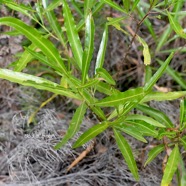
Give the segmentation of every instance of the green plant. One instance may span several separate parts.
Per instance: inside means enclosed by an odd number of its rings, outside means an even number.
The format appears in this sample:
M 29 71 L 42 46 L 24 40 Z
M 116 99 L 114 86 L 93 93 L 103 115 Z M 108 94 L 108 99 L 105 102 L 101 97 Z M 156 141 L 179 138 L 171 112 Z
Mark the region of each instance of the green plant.
M 122 134 L 123 133 L 127 134 L 146 144 L 145 136 L 150 136 L 164 142 L 151 150 L 145 165 L 151 162 L 160 152 L 165 151 L 169 157 L 165 169 L 161 185 L 164 186 L 169 185 L 176 170 L 180 186 L 185 181 L 184 176 L 184 172 L 185 168 L 181 156 L 181 147 L 186 148 L 186 139 L 184 136 L 186 124 L 186 102 L 182 99 L 180 107 L 180 125 L 175 127 L 168 117 L 162 112 L 146 105 L 150 100 L 160 101 L 177 99 L 186 95 L 186 91 L 178 91 L 165 93 L 161 92 L 154 92 L 153 87 L 158 80 L 166 70 L 170 73 L 169 64 L 174 56 L 174 51 L 172 51 L 164 62 L 157 59 L 161 65 L 154 75 L 151 75 L 151 67 L 149 66 L 151 61 L 151 56 L 149 48 L 144 39 L 137 35 L 140 25 L 144 22 L 153 38 L 157 41 L 157 37 L 148 18 L 149 13 L 153 9 L 159 12 L 158 8 L 163 6 L 168 7 L 173 2 L 167 1 L 162 2 L 152 1 L 143 4 L 150 10 L 145 14 L 140 8 L 140 1 L 136 0 L 131 3 L 130 1 L 123 1 L 125 6 L 122 7 L 110 0 L 102 0 L 98 2 L 90 0 L 86 0 L 83 4 L 72 1 L 72 5 L 81 16 L 79 23 L 76 24 L 70 7 L 66 0 L 56 0 L 49 4 L 47 0 L 36 3 L 36 11 L 30 7 L 10 1 L 2 0 L 2 3 L 12 9 L 18 11 L 27 16 L 40 25 L 43 30 L 37 30 L 18 19 L 11 17 L 0 18 L 0 25 L 6 25 L 14 28 L 19 34 L 23 34 L 31 41 L 31 45 L 26 47 L 19 60 L 14 63 L 14 70 L 0 69 L 0 77 L 22 85 L 35 87 L 35 88 L 52 92 L 56 94 L 81 101 L 81 105 L 76 109 L 65 136 L 55 147 L 57 149 L 61 148 L 65 143 L 75 135 L 78 131 L 87 109 L 90 109 L 97 117 L 99 123 L 88 130 L 74 143 L 73 148 L 77 148 L 95 137 L 104 131 L 109 128 L 113 130 L 116 142 L 129 168 L 136 180 L 140 180 L 137 167 L 130 145 Z M 130 89 L 122 93 L 114 87 L 116 83 L 109 72 L 103 68 L 108 38 L 109 27 L 112 26 L 121 31 L 128 36 L 129 34 L 122 28 L 123 24 L 123 20 L 126 16 L 130 17 L 132 12 L 136 10 L 140 12 L 141 18 L 135 33 L 132 38 L 131 44 L 136 39 L 140 42 L 143 47 L 144 62 L 146 71 L 145 86 Z M 125 17 L 109 18 L 105 24 L 102 38 L 96 60 L 95 68 L 95 72 L 93 76 L 89 75 L 90 64 L 94 53 L 94 37 L 96 28 L 94 22 L 93 17 L 104 5 L 108 5 L 125 16 Z M 61 83 L 59 84 L 43 78 L 21 72 L 34 58 L 50 68 L 61 77 Z M 178 1 L 173 12 L 167 12 L 163 11 L 162 14 L 168 16 L 170 23 L 170 29 L 173 29 L 180 37 L 185 38 L 186 36 L 178 22 L 175 12 L 179 12 L 181 5 Z M 53 10 L 61 4 L 63 8 L 64 25 L 62 27 L 58 22 Z M 62 54 L 48 38 L 53 37 L 63 48 Z M 162 48 L 164 42 L 169 34 L 166 32 L 160 40 L 156 52 Z M 130 111 L 136 107 L 147 115 L 130 114 Z M 83 46 L 78 33 L 80 30 L 84 32 L 84 44 Z M 96 91 L 106 95 L 103 99 L 96 98 Z M 105 107 L 112 107 L 112 112 L 106 115 Z M 185 81 L 179 79 L 178 83 L 182 84 L 185 89 Z M 44 18 L 47 18 L 50 28 L 45 25 Z M 75 76 L 74 69 L 80 73 Z M 68 55 L 71 51 L 73 56 Z M 178 168 L 179 163 L 182 168 Z

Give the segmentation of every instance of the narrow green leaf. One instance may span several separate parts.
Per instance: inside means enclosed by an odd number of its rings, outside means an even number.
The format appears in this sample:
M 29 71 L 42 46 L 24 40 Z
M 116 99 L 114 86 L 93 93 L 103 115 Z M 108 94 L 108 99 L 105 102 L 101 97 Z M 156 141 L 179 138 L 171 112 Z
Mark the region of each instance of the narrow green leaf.
M 180 186 L 182 186 L 186 185 L 186 174 L 185 161 L 184 163 L 183 158 L 180 158 L 180 170 L 181 168 L 180 172 L 182 173 L 181 176 L 180 182 Z
M 161 33 L 160 39 L 158 40 L 158 44 L 156 50 L 157 54 L 159 52 L 161 48 L 165 45 L 165 43 L 168 39 L 172 31 L 172 29 L 169 24 L 164 31 L 162 35 Z
M 79 36 L 77 30 L 74 19 L 72 15 L 71 11 L 68 4 L 67 4 L 66 0 L 62 0 L 63 4 L 63 13 L 65 24 L 66 31 L 69 42 L 74 56 L 80 70 L 82 69 L 82 61 L 83 51 Z
M 186 109 L 185 105 L 186 107 L 186 103 L 185 100 L 181 99 L 180 102 L 180 124 L 183 122 L 185 111 L 186 113 L 185 109 Z
M 128 13 L 126 11 L 117 4 L 114 2 L 110 0 L 100 0 L 103 2 L 107 4 L 114 9 L 119 11 L 123 13 Z
M 177 132 L 175 131 L 168 131 L 164 129 L 162 129 L 158 131 L 158 137 L 156 138 L 161 139 L 164 137 L 171 139 L 175 139 L 177 135 Z
M 164 145 L 160 144 L 162 145 L 159 145 L 155 147 L 151 150 L 150 150 L 148 154 L 148 158 L 145 163 L 144 166 L 145 166 L 151 162 L 165 149 Z
M 145 86 L 144 89 L 146 92 L 150 91 L 159 78 L 161 77 L 163 73 L 166 69 L 166 68 L 170 62 L 174 55 L 174 53 L 171 53 L 164 63 L 163 64 L 152 77 L 149 81 Z
M 173 128 L 173 125 L 171 121 L 168 117 L 167 115 L 160 111 L 151 107 L 143 105 L 138 104 L 136 107 L 136 108 L 140 110 L 146 114 L 147 114 L 155 119 L 160 122 L 163 122 L 166 126 L 171 128 L 172 126 Z
M 70 139 L 79 131 L 81 123 L 82 123 L 83 118 L 86 111 L 87 107 L 84 101 L 76 110 L 76 112 L 75 112 L 71 121 L 68 129 L 65 135 L 61 141 L 54 147 L 56 150 L 59 149 Z
M 94 0 L 85 0 L 84 3 L 84 13 L 85 17 L 88 15 L 92 8 L 95 2 Z
M 186 81 L 180 76 L 178 72 L 172 69 L 171 67 L 167 66 L 166 71 L 180 86 L 184 89 L 186 89 Z M 162 65 L 163 63 L 164 62 L 160 60 L 158 59 L 157 58 L 158 63 Z
M 143 45 L 143 49 L 144 63 L 146 65 L 150 65 L 151 63 L 151 56 L 149 50 L 149 48 L 145 40 L 143 39 L 139 36 L 137 36 L 139 42 Z
M 83 54 L 82 72 L 82 84 L 84 84 L 86 80 L 87 75 L 88 77 L 88 72 L 90 65 L 91 60 L 93 56 L 94 46 L 94 36 L 95 28 L 93 20 L 91 13 L 87 16 L 87 17 L 85 25 L 85 46 Z
M 132 125 L 140 131 L 143 135 L 148 136 L 156 137 L 158 136 L 158 132 L 156 131 L 155 126 L 150 125 L 150 124 L 143 121 L 127 121 L 127 125 L 128 124 Z
M 181 53 L 186 52 L 186 47 L 178 47 L 174 48 L 165 50 L 162 50 L 158 53 L 164 54 L 178 51 Z M 175 36 L 168 41 L 167 42 L 167 43 L 177 39 L 179 37 Z
M 101 123 L 96 125 L 89 129 L 81 135 L 77 141 L 73 144 L 73 148 L 76 148 L 84 144 L 95 137 L 99 134 L 101 133 L 109 127 L 109 126 L 108 122 L 103 122 Z
M 175 92 L 166 92 L 168 93 L 160 92 L 153 92 L 146 95 L 141 101 L 141 103 L 147 102 L 152 100 L 157 101 L 173 100 L 186 96 L 186 91 L 179 91 Z
M 151 22 L 148 18 L 147 16 L 144 21 L 143 21 L 145 26 L 147 27 L 150 33 L 154 39 L 155 41 L 157 39 L 156 36 L 154 29 L 154 27 L 153 27 Z M 146 11 L 145 13 L 143 8 L 140 7 L 142 6 L 139 5 L 137 10 L 138 12 L 138 14 L 141 21 L 146 15 Z
M 186 139 L 184 137 L 179 140 L 181 141 L 184 148 L 186 151 Z
M 141 0 L 135 0 L 132 6 L 131 12 L 133 12 L 137 6 L 140 1 Z
M 161 182 L 161 186 L 167 186 L 171 183 L 171 179 L 172 180 L 176 170 L 177 170 L 179 161 L 180 161 L 180 155 L 178 145 L 175 145 L 175 146 L 171 153 L 169 157 L 165 168 L 163 177 Z
M 128 11 L 129 13 L 130 6 L 130 2 L 132 1 L 128 0 L 123 0 L 123 5 L 127 13 Z
M 57 37 L 64 46 L 65 44 L 65 40 L 63 32 L 59 23 L 57 20 L 57 19 L 53 11 L 54 10 L 48 11 L 46 10 L 48 6 L 48 0 L 42 0 L 43 6 L 46 11 L 46 15 L 51 28 L 53 29 L 51 30 L 53 30 Z
M 119 22 L 127 18 L 125 17 L 127 16 L 123 16 L 121 17 L 117 17 L 115 18 L 111 17 L 107 17 L 108 23 L 107 21 L 107 25 L 111 25 L 114 26 L 115 24 L 119 24 L 120 26 Z M 118 25 L 118 27 L 119 27 L 119 26 Z M 119 30 L 119 29 L 118 28 L 118 30 Z
M 16 30 L 11 30 L 13 31 L 1 32 L 2 35 L 17 36 L 20 35 L 20 32 Z
M 9 0 L 8 1 L 6 0 L 2 0 L 2 4 L 3 3 L 11 9 L 16 11 L 19 12 L 20 12 L 24 15 L 25 15 L 29 17 L 32 17 L 29 15 L 32 15 L 28 12 L 34 12 L 35 10 L 30 8 L 30 7 L 25 5 L 21 3 L 19 4 L 13 1 Z
M 186 39 L 186 35 L 183 29 L 177 20 L 171 16 L 171 15 L 167 10 L 167 14 L 169 19 L 170 25 L 172 28 L 176 33 L 177 34 L 181 37 L 185 39 Z
M 97 84 L 96 88 L 98 91 L 107 95 L 111 95 L 117 92 L 120 92 L 114 88 L 107 83 L 105 83 L 101 81 Z
M 83 5 L 81 5 L 77 2 L 75 1 L 77 0 L 73 0 L 71 1 L 70 1 L 73 6 L 73 7 L 79 15 L 79 16 L 81 19 L 85 17 L 84 16 L 83 11 L 81 6 Z M 79 7 L 79 5 L 80 5 L 80 6 Z
M 18 83 L 25 86 L 30 86 L 38 89 L 45 90 L 68 97 L 73 98 L 80 100 L 82 99 L 77 95 L 71 92 L 70 90 L 66 89 L 55 83 L 40 77 L 37 77 L 33 75 L 25 74 L 27 73 L 16 72 L 6 69 L 0 69 L 0 78 L 8 80 L 12 82 Z
M 23 34 L 39 48 L 40 48 L 43 53 L 53 61 L 57 63 L 60 69 L 60 70 L 63 74 L 68 76 L 68 74 L 62 59 L 58 51 L 54 45 L 47 39 L 42 36 L 37 30 L 27 25 L 21 21 L 15 18 L 9 17 L 3 17 L 5 18 L 0 18 L 0 25 L 5 24 L 3 25 L 7 25 L 13 27 L 19 31 Z
M 152 76 L 152 70 L 151 66 L 147 65 L 146 67 L 145 65 L 145 82 L 144 83 L 146 84 Z
M 92 10 L 92 14 L 93 16 L 97 13 L 103 8 L 104 4 L 103 2 L 96 2 L 96 3 Z M 85 23 L 85 19 L 80 19 L 82 20 L 78 23 L 77 28 L 78 33 L 83 27 Z M 88 1 L 90 0 L 86 0 Z
M 117 29 L 118 30 L 122 32 L 127 36 L 131 36 L 123 29 L 122 30 L 121 23 L 118 23 L 124 19 L 126 19 L 126 16 L 122 16 L 124 17 L 113 18 L 111 17 L 107 17 L 107 20 L 110 22 L 107 22 L 107 26 L 110 25 L 111 25 Z
M 159 127 L 166 127 L 159 122 L 155 120 L 150 117 L 142 115 L 134 114 L 135 115 L 131 115 L 127 116 L 126 121 L 136 121 L 137 120 L 144 121 L 154 126 Z
M 33 57 L 28 51 L 24 51 L 20 58 L 19 59 L 15 64 L 14 67 L 14 71 L 20 72 L 21 71 L 22 71 L 33 58 Z M 32 44 L 28 47 L 30 50 L 34 50 L 38 48 L 34 45 L 36 44 Z
M 177 19 L 178 18 L 178 14 L 182 9 L 185 2 L 184 0 L 180 0 L 178 1 L 174 1 L 174 5 L 175 5 L 173 8 L 173 12 L 175 12 L 174 18 Z
M 138 170 L 132 151 L 131 148 L 128 143 L 126 139 L 124 138 L 120 132 L 115 129 L 112 130 L 114 130 L 114 134 L 116 141 L 117 144 L 127 164 L 131 172 L 137 181 L 138 179 L 139 181 L 139 177 Z
M 133 126 L 127 126 L 125 124 L 121 125 L 117 125 L 113 127 L 116 128 L 116 129 L 121 131 L 135 138 L 140 141 L 145 142 L 143 143 L 147 143 L 146 139 L 144 138 L 141 132 L 142 131 L 140 131 Z
M 77 88 L 82 89 L 95 86 L 96 85 L 100 82 L 99 81 L 98 79 L 89 79 L 86 84 L 82 85 Z
M 43 14 L 43 10 L 44 10 L 41 4 L 41 2 L 37 2 L 36 4 L 35 2 L 35 8 L 38 16 L 42 25 L 44 25 L 44 20 L 43 17 L 44 19 Z
M 117 106 L 121 104 L 123 104 L 129 101 L 134 102 L 141 99 L 142 97 L 143 99 L 144 93 L 143 88 L 137 88 L 135 89 L 131 89 L 124 92 L 116 93 L 101 100 L 95 103 L 96 106 L 106 107 L 113 106 Z
M 97 56 L 96 62 L 95 73 L 96 75 L 96 69 L 101 68 L 103 67 L 105 56 L 107 44 L 108 38 L 108 26 L 106 25 L 104 30 L 101 42 Z
M 57 7 L 62 4 L 62 0 L 54 0 L 52 1 L 51 2 L 49 6 L 48 6 L 46 11 L 51 11 Z
M 51 67 L 56 70 L 59 71 L 59 68 L 54 64 L 50 62 L 49 61 L 46 56 L 45 57 L 42 53 L 36 52 L 28 48 L 26 48 L 24 49 L 32 55 L 32 57 L 33 57 L 39 61 L 40 62 L 48 66 L 49 67 Z
M 114 80 L 110 74 L 103 68 L 97 68 L 96 71 L 98 75 L 99 73 L 100 77 L 101 77 L 108 83 L 112 85 L 115 85 L 116 84 Z

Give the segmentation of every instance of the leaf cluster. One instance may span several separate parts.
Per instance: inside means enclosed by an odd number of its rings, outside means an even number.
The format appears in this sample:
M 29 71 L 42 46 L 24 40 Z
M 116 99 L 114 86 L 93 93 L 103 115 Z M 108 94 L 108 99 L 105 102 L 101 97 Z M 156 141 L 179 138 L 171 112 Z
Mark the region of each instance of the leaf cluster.
M 92 1 L 94 0 L 85 0 L 84 3 L 73 1 L 69 3 L 65 0 L 54 0 L 49 4 L 47 0 L 39 1 L 35 4 L 35 10 L 28 6 L 11 1 L 2 0 L 1 3 L 16 11 L 20 12 L 37 23 L 43 28 L 44 32 L 35 29 L 17 18 L 9 17 L 0 18 L 0 25 L 6 25 L 14 28 L 17 33 L 23 35 L 29 39 L 31 43 L 24 51 L 18 60 L 14 63 L 13 70 L 7 69 L 0 69 L 0 78 L 26 86 L 30 86 L 39 89 L 52 92 L 56 94 L 77 100 L 81 102 L 74 114 L 66 134 L 63 138 L 54 148 L 59 149 L 79 131 L 83 119 L 87 110 L 90 109 L 97 117 L 99 122 L 80 136 L 78 140 L 74 143 L 73 148 L 77 148 L 95 137 L 104 131 L 109 128 L 113 130 L 115 140 L 127 164 L 135 179 L 139 180 L 138 168 L 131 147 L 123 133 L 129 135 L 142 142 L 147 143 L 146 137 L 150 136 L 164 142 L 150 150 L 146 161 L 145 166 L 149 163 L 159 154 L 163 151 L 169 156 L 165 167 L 161 185 L 165 186 L 170 184 L 174 174 L 178 169 L 179 164 L 183 164 L 181 153 L 182 145 L 186 150 L 186 139 L 184 135 L 186 124 L 186 101 L 182 99 L 180 105 L 180 125 L 176 126 L 172 123 L 168 116 L 158 110 L 147 105 L 150 100 L 158 101 L 173 100 L 186 96 L 186 91 L 176 91 L 166 93 L 154 91 L 153 87 L 165 71 L 185 90 L 186 83 L 179 74 L 174 73 L 169 64 L 174 56 L 176 49 L 171 49 L 166 60 L 164 62 L 157 58 L 160 66 L 154 74 L 151 73 L 151 52 L 149 46 L 143 38 L 136 34 L 142 22 L 147 27 L 152 37 L 157 43 L 156 52 L 166 52 L 161 50 L 172 31 L 176 31 L 177 37 L 186 38 L 184 30 L 179 23 L 177 14 L 183 5 L 183 1 L 177 1 L 172 11 L 167 11 L 173 2 L 169 1 L 151 1 L 148 3 L 137 0 L 132 1 L 126 0 L 121 6 L 110 0 Z M 136 39 L 143 47 L 144 63 L 144 69 L 146 69 L 144 86 L 134 88 L 121 92 L 115 87 L 116 83 L 111 74 L 104 68 L 104 64 L 108 40 L 109 27 L 113 27 L 122 32 L 127 36 L 131 35 L 125 29 L 123 25 L 124 19 L 131 16 L 134 12 L 138 12 L 141 20 L 136 31 L 131 43 Z M 94 67 L 94 76 L 89 75 L 91 63 L 95 54 L 94 47 L 96 26 L 94 22 L 94 15 L 101 11 L 104 6 L 109 6 L 122 15 L 116 18 L 112 17 L 105 22 L 101 40 Z M 34 59 L 52 69 L 61 79 L 61 83 L 56 83 L 49 80 L 22 72 Z M 151 10 L 156 11 L 161 16 L 167 16 L 170 24 L 158 40 L 148 16 Z M 61 14 L 64 21 L 63 25 L 59 22 L 54 9 L 62 5 L 62 10 Z M 76 24 L 75 17 L 72 12 L 72 7 L 77 11 L 80 17 L 80 21 Z M 52 36 L 63 48 L 62 52 L 58 50 L 55 44 L 50 39 Z M 135 108 L 143 112 L 145 115 L 130 114 L 130 111 Z M 104 94 L 104 98 L 102 99 L 96 97 L 97 92 Z M 141 7 L 143 6 L 149 10 L 146 14 Z M 111 109 L 110 113 L 106 114 L 107 106 Z M 80 31 L 84 33 L 84 38 L 80 38 Z M 160 12 L 161 7 L 165 7 L 166 11 Z M 50 26 L 50 28 L 46 27 L 45 18 Z M 74 71 L 78 72 L 79 76 L 75 75 Z M 182 173 L 184 170 L 184 166 L 182 166 Z

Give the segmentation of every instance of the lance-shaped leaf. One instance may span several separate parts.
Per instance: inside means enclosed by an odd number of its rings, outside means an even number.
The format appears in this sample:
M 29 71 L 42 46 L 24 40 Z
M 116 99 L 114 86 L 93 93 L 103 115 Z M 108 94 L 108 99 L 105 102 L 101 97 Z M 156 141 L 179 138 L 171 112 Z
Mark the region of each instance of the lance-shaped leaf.
M 76 61 L 78 66 L 81 71 L 82 67 L 82 61 L 83 51 L 79 36 L 77 30 L 74 19 L 72 15 L 71 11 L 68 4 L 67 4 L 66 0 L 62 0 L 63 4 L 63 13 L 65 24 L 66 32 L 71 48 Z
M 166 70 L 167 74 L 169 74 L 182 88 L 186 90 L 186 80 L 185 82 L 184 78 L 182 78 L 179 72 L 175 70 L 168 66 L 167 66 Z M 162 61 L 158 59 L 157 58 L 158 63 L 162 65 L 163 63 L 163 61 Z M 177 48 L 176 50 L 178 50 Z
M 29 51 L 24 51 L 19 59 L 14 65 L 14 71 L 18 71 L 19 72 L 23 70 L 32 59 L 34 59 L 33 55 L 28 52 Z M 37 49 L 36 45 L 32 43 L 28 48 L 29 49 L 35 51 L 33 50 Z
M 160 92 L 153 92 L 146 95 L 141 101 L 141 103 L 147 102 L 152 100 L 157 101 L 173 100 L 186 96 L 186 91 L 179 91 L 175 92 L 166 92 L 168 93 Z
M 158 43 L 156 49 L 157 54 L 160 50 L 165 44 L 165 43 L 168 39 L 172 31 L 172 27 L 171 29 L 170 25 L 167 25 L 166 29 L 164 31 L 161 35 L 158 41 Z
M 106 25 L 104 30 L 102 38 L 99 49 L 97 56 L 96 62 L 95 73 L 96 75 L 96 69 L 98 68 L 102 68 L 104 63 L 105 56 L 107 44 L 108 38 L 108 26 Z
M 77 95 L 73 93 L 69 90 L 61 87 L 61 86 L 56 83 L 50 81 L 40 77 L 38 77 L 24 73 L 19 72 L 15 72 L 7 69 L 0 69 L 0 78 L 8 80 L 12 82 L 18 83 L 22 85 L 29 86 L 39 89 L 43 90 L 47 90 L 54 93 L 66 96 L 71 98 L 80 99 L 81 99 L 80 96 Z
M 123 0 L 123 5 L 127 13 L 128 11 L 129 13 L 130 5 L 130 0 Z
M 110 0 L 102 0 L 102 1 L 110 6 L 114 9 L 119 11 L 123 13 L 128 13 L 126 11 L 117 4 L 114 2 Z
M 162 145 L 159 145 L 155 147 L 151 150 L 150 150 L 148 154 L 148 158 L 145 163 L 144 166 L 145 166 L 154 160 L 158 155 L 159 154 L 165 149 L 164 145 L 160 144 Z
M 150 107 L 143 105 L 138 104 L 136 107 L 136 108 L 140 110 L 146 114 L 147 114 L 157 120 L 157 121 L 165 123 L 166 126 L 171 128 L 172 126 L 173 128 L 173 125 L 171 121 L 168 117 L 167 115 L 160 111 L 151 107 Z
M 112 95 L 112 94 L 120 91 L 117 90 L 107 83 L 105 83 L 101 81 L 96 85 L 96 88 L 98 91 L 107 95 Z
M 107 23 L 108 26 L 111 25 L 115 27 L 116 29 L 121 30 L 122 30 L 121 27 L 120 21 L 124 20 L 125 18 L 126 20 L 126 16 L 121 16 L 123 17 L 112 18 L 114 17 L 107 17 L 108 22 Z M 128 35 L 130 34 L 125 33 Z
M 137 88 L 135 89 L 131 89 L 121 93 L 120 91 L 120 93 L 116 93 L 97 102 L 94 104 L 97 106 L 105 107 L 116 106 L 123 104 L 129 101 L 134 102 L 143 98 L 144 94 L 143 88 Z
M 151 91 L 152 88 L 157 81 L 162 75 L 163 73 L 166 69 L 166 68 L 170 62 L 174 55 L 174 53 L 172 52 L 163 64 L 151 78 L 148 83 L 145 84 L 144 90 L 147 92 Z
M 147 143 L 146 139 L 144 138 L 141 132 L 142 131 L 140 131 L 133 126 L 119 125 L 118 127 L 118 125 L 113 128 L 115 128 L 133 137 L 140 141 L 145 142 L 143 143 Z
M 183 98 L 180 102 L 180 130 L 183 131 L 186 127 L 186 100 L 184 99 Z
M 35 29 L 27 25 L 21 21 L 15 18 L 9 17 L 3 17 L 5 18 L 0 18 L 0 25 L 5 25 L 13 27 L 19 31 L 23 34 L 39 48 L 40 48 L 43 53 L 52 61 L 57 64 L 60 69 L 60 70 L 64 75 L 68 75 L 68 74 L 62 59 L 58 51 L 54 45 L 49 40 L 45 38 Z
M 108 83 L 112 85 L 115 85 L 116 84 L 114 80 L 110 74 L 103 68 L 99 68 L 97 69 L 96 70 L 97 74 L 101 75 L 99 76 L 101 77 Z
M 64 37 L 63 32 L 59 23 L 57 20 L 57 19 L 53 11 L 53 10 L 49 11 L 46 11 L 46 15 L 49 23 L 53 31 L 56 35 L 62 44 L 65 45 L 65 41 Z M 42 0 L 43 5 L 44 9 L 47 9 L 48 5 L 48 0 Z
M 136 121 L 137 120 L 146 122 L 154 126 L 159 127 L 166 127 L 159 122 L 155 120 L 150 117 L 142 115 L 134 114 L 135 115 L 131 115 L 127 116 L 126 121 Z
M 115 129 L 114 130 L 114 134 L 116 141 L 117 144 L 127 164 L 129 168 L 129 169 L 137 181 L 138 180 L 139 180 L 138 168 L 137 167 L 132 151 L 130 146 L 127 141 L 122 135 L 120 132 Z
M 11 0 L 1 0 L 2 4 L 3 3 L 11 9 L 21 13 L 24 15 L 29 16 L 27 17 L 31 17 L 31 14 L 28 12 L 32 12 L 36 11 L 34 10 L 30 7 L 21 3 L 19 3 L 19 4 Z
M 55 146 L 55 149 L 59 149 L 70 139 L 79 131 L 81 123 L 82 123 L 83 118 L 86 111 L 87 107 L 85 102 L 83 102 L 76 110 L 75 114 L 74 114 L 69 126 L 69 127 L 65 135 L 61 141 Z
M 82 84 L 84 84 L 86 80 L 87 75 L 88 77 L 88 72 L 90 65 L 91 60 L 93 55 L 94 47 L 94 35 L 95 29 L 93 19 L 91 13 L 87 16 L 87 17 L 85 25 L 85 45 L 83 55 L 82 72 Z
M 92 10 L 92 15 L 95 16 L 93 15 L 97 14 L 97 12 L 101 10 L 103 8 L 104 4 L 103 2 L 96 2 L 96 3 Z M 85 23 L 85 19 L 81 19 L 77 26 L 77 31 L 79 32 L 83 27 Z M 89 1 L 91 0 L 86 0 Z
M 144 135 L 146 136 L 150 136 L 157 137 L 158 135 L 158 131 L 156 131 L 154 126 L 150 125 L 150 124 L 143 121 L 128 121 L 125 123 L 132 125 L 139 131 Z
M 36 52 L 28 48 L 25 48 L 25 50 L 29 52 L 32 56 L 33 57 L 42 63 L 48 66 L 49 67 L 51 67 L 57 71 L 59 71 L 59 70 L 58 66 L 55 66 L 55 64 L 49 62 L 49 61 L 46 56 L 45 57 L 42 53 Z
M 182 123 L 184 118 L 186 106 L 186 104 L 185 100 L 181 99 L 183 100 L 180 100 L 180 125 Z
M 85 0 L 84 3 L 84 15 L 87 16 L 88 14 L 91 10 L 91 9 L 95 3 L 95 1 L 93 0 Z
M 135 0 L 132 6 L 131 12 L 135 11 L 134 10 L 137 6 L 140 1 L 141 0 Z
M 89 87 L 93 87 L 99 83 L 99 79 L 93 78 L 95 79 L 89 79 L 84 85 L 77 87 L 80 89 L 88 88 Z
M 46 11 L 50 11 L 54 9 L 60 5 L 61 3 L 62 5 L 62 1 L 60 0 L 55 0 L 51 1 L 51 2 L 49 6 L 48 6 Z
M 38 16 L 42 25 L 44 25 L 43 13 L 43 9 L 41 3 L 42 2 L 39 2 L 35 3 L 35 8 Z
M 184 148 L 186 151 L 186 138 L 184 137 L 179 140 L 181 141 Z
M 161 186 L 167 186 L 171 183 L 171 179 L 172 180 L 175 173 L 178 167 L 178 165 L 180 161 L 180 155 L 178 145 L 175 145 L 175 146 L 170 155 L 167 162 L 164 172 L 163 177 L 161 182 Z
M 177 134 L 177 132 L 175 131 L 168 131 L 164 129 L 162 129 L 158 131 L 158 139 L 161 139 L 166 136 L 167 138 L 171 139 L 175 139 Z
M 103 122 L 101 123 L 96 125 L 89 129 L 81 135 L 77 141 L 73 144 L 73 148 L 76 148 L 84 144 L 95 137 L 99 134 L 101 133 L 109 127 L 109 123 L 107 122 Z
M 144 19 L 143 23 L 148 29 L 150 33 L 156 42 L 157 38 L 154 30 L 154 28 L 151 21 L 149 20 L 148 15 L 146 18 L 146 12 L 142 7 L 141 9 L 141 5 L 138 5 L 137 8 L 138 15 L 140 20 Z
M 172 28 L 176 33 L 177 34 L 181 37 L 185 39 L 186 39 L 186 32 L 185 34 L 184 30 L 176 19 L 172 17 L 170 13 L 167 11 L 167 14 L 169 19 L 170 25 Z

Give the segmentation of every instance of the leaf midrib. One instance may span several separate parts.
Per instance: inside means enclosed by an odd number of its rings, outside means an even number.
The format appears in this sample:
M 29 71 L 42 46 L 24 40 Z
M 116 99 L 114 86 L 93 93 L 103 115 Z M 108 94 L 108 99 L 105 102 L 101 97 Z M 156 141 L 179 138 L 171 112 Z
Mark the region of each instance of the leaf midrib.
M 110 103 L 108 104 L 112 103 L 116 103 L 122 101 L 128 100 L 130 97 L 130 99 L 134 97 L 137 97 L 144 94 L 144 92 L 138 94 L 136 95 L 126 97 L 128 98 L 123 98 L 109 101 L 102 101 L 95 103 L 95 105 L 99 105 L 98 106 L 103 104 L 107 104 Z M 108 96 L 108 98 L 109 98 L 109 97 Z M 105 97 L 105 99 L 106 99 L 106 98 Z
M 72 41 L 72 45 L 74 45 L 77 50 L 75 51 L 77 51 L 79 64 L 80 70 L 82 68 L 81 61 L 82 60 L 81 55 L 79 52 L 79 51 L 76 41 L 75 43 L 76 40 L 74 34 L 72 32 L 72 27 L 70 23 L 70 19 L 68 15 L 70 14 L 70 11 L 68 6 L 66 2 L 64 3 L 65 7 L 66 7 L 64 12 L 66 12 L 66 16 L 65 16 L 67 19 L 67 24 L 69 25 L 70 29 L 70 34 L 72 38 L 73 42 Z M 76 27 L 76 25 L 74 29 L 78 30 L 76 28 Z

